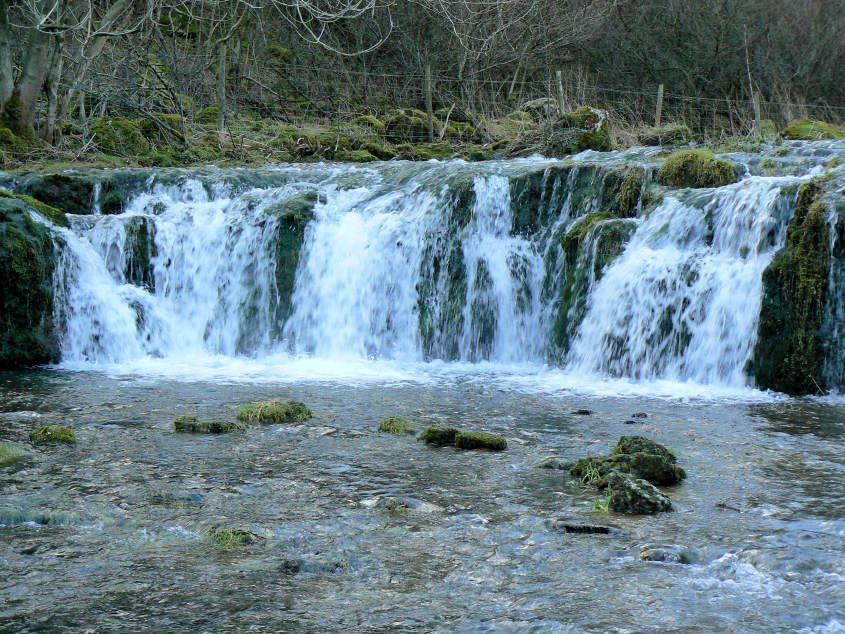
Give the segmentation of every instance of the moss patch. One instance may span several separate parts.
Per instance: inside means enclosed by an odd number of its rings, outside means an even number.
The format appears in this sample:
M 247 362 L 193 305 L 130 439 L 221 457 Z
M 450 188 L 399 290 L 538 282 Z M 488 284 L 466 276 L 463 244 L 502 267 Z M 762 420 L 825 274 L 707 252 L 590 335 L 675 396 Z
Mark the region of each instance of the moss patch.
M 688 143 L 693 140 L 693 133 L 685 124 L 671 123 L 656 127 L 652 127 L 648 128 L 638 135 L 638 142 L 647 146 L 674 145 L 679 145 Z
M 788 228 L 786 244 L 763 273 L 763 294 L 753 366 L 753 372 L 759 387 L 775 390 L 793 395 L 817 393 L 826 389 L 822 371 L 824 360 L 824 343 L 820 334 L 827 294 L 830 259 L 829 230 L 826 210 L 821 200 L 822 188 L 818 182 L 804 183 L 799 189 L 794 216 Z
M 40 201 L 30 196 L 22 194 L 13 194 L 5 190 L 0 189 L 0 197 L 16 199 L 20 200 L 32 207 L 47 219 L 59 226 L 68 227 L 69 223 L 64 212 L 58 209 Z
M 807 140 L 840 139 L 845 138 L 845 131 L 835 125 L 821 121 L 806 119 L 802 119 L 786 127 L 782 132 L 783 138 L 791 140 Z
M 125 156 L 136 156 L 149 151 L 149 144 L 137 123 L 128 119 L 106 118 L 95 122 L 91 129 L 95 141 L 104 151 Z
M 433 425 L 426 428 L 420 435 L 418 439 L 430 444 L 438 446 L 455 445 L 455 439 L 459 431 L 454 428 L 437 425 Z
M 243 423 L 227 421 L 198 421 L 195 417 L 182 415 L 174 421 L 175 431 L 185 433 L 217 434 L 228 433 L 238 431 L 243 431 L 247 428 Z
M 30 441 L 36 445 L 48 443 L 59 443 L 74 444 L 76 441 L 75 434 L 70 428 L 56 425 L 42 426 L 30 432 L 29 437 Z
M 547 139 L 547 153 L 552 156 L 561 156 L 578 152 L 589 149 L 599 151 L 610 151 L 613 147 L 609 115 L 604 111 L 588 107 L 582 107 L 575 111 L 563 115 L 546 127 L 545 132 Z
M 255 543 L 265 538 L 254 532 L 248 530 L 237 528 L 231 528 L 219 526 L 213 526 L 206 531 L 206 538 L 215 546 L 222 549 L 233 549 L 245 545 Z
M 378 430 L 381 432 L 385 432 L 398 435 L 414 434 L 415 432 L 410 421 L 402 417 L 396 416 L 392 416 L 384 419 L 380 424 Z
M 719 187 L 733 183 L 737 181 L 737 175 L 732 163 L 716 158 L 711 151 L 700 149 L 694 150 L 685 150 L 674 153 L 665 159 L 658 172 L 657 179 L 660 184 L 675 187 L 690 187 L 694 188 L 711 187 Z
M 295 422 L 302 422 L 312 418 L 312 413 L 303 403 L 295 401 L 282 402 L 278 399 L 241 406 L 237 411 L 236 418 L 241 421 L 253 424 L 273 424 Z
M 454 443 L 457 448 L 470 450 L 473 449 L 484 449 L 496 451 L 502 451 L 507 449 L 507 444 L 506 439 L 502 436 L 479 432 L 458 432 L 455 436 Z

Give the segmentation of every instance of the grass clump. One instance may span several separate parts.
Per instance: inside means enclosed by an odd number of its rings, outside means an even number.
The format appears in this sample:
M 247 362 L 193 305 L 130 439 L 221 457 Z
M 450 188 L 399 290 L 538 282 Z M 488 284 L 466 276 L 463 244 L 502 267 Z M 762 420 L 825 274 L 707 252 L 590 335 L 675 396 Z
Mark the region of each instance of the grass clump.
M 75 434 L 70 428 L 56 425 L 42 426 L 30 432 L 29 437 L 31 442 L 36 445 L 47 443 L 59 443 L 74 444 L 76 441 Z
M 410 421 L 402 417 L 397 416 L 393 416 L 384 419 L 380 424 L 378 429 L 379 431 L 399 435 L 411 434 L 415 433 Z
M 717 158 L 709 150 L 697 149 L 695 150 L 683 150 L 672 154 L 665 159 L 658 172 L 657 179 L 659 183 L 666 186 L 699 188 L 710 187 L 719 187 L 737 182 L 736 171 L 731 163 Z
M 191 433 L 219 434 L 245 430 L 246 426 L 244 423 L 227 421 L 198 421 L 195 417 L 182 415 L 174 421 L 175 432 Z
M 13 445 L 4 442 L 0 442 L 0 466 L 5 466 L 30 455 L 30 453 Z
M 460 449 L 485 449 L 495 451 L 504 451 L 507 447 L 507 443 L 504 437 L 497 435 L 480 432 L 458 432 L 455 437 L 455 446 Z
M 215 546 L 222 549 L 231 549 L 239 547 L 243 545 L 254 543 L 263 538 L 263 536 L 248 530 L 236 528 L 230 528 L 214 525 L 206 533 L 207 539 Z
M 295 422 L 303 422 L 312 418 L 313 414 L 303 403 L 295 401 L 282 402 L 279 399 L 240 406 L 235 417 L 240 421 L 252 424 L 271 424 Z

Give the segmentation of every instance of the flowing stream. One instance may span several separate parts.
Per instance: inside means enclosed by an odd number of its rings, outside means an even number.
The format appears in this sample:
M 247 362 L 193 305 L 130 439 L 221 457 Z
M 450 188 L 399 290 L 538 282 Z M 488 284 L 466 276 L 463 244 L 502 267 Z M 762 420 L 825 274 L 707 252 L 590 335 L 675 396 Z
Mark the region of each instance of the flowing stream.
M 464 161 L 152 171 L 127 192 L 120 213 L 71 216 L 71 228 L 53 228 L 61 243 L 54 287 L 62 360 L 55 368 L 0 373 L 0 439 L 22 445 L 36 424 L 68 424 L 76 430 L 77 445 L 34 450 L 34 455 L 0 469 L 0 631 L 595 631 L 845 631 L 844 406 L 840 397 L 793 399 L 756 389 L 748 368 L 753 361 L 765 270 L 785 243 L 799 185 L 820 173 L 845 144 L 794 144 L 774 177 L 751 154 L 731 156 L 746 172 L 737 184 L 717 189 L 663 191 L 624 218 L 605 215 L 609 171 L 640 167 L 647 176 L 657 167 L 656 150 L 582 154 L 562 162 L 537 158 L 471 164 Z M 643 434 L 673 449 L 690 477 L 668 491 L 676 510 L 645 518 L 596 512 L 596 490 L 572 481 L 567 472 L 536 468 L 538 460 L 553 454 L 565 461 L 609 451 L 621 434 Z M 205 436 L 172 433 L 174 417 L 232 419 L 238 405 L 271 398 L 304 400 L 315 413 L 307 424 L 254 427 L 243 433 Z M 418 428 L 438 422 L 503 434 L 510 446 L 501 454 L 440 449 L 375 431 L 381 418 L 407 415 Z M 844 323 L 841 293 L 845 264 L 834 257 L 825 328 L 838 333 Z M 204 536 L 217 524 L 250 530 L 256 543 L 221 551 Z M 843 385 L 843 363 L 835 350 L 824 363 L 833 385 Z M 570 534 L 566 524 L 604 525 L 609 534 Z M 391 513 L 380 503 L 391 496 L 407 501 L 408 511 Z M 640 553 L 657 548 L 669 554 L 667 561 L 645 561 Z M 831 230 L 831 254 L 842 251 L 841 234 Z

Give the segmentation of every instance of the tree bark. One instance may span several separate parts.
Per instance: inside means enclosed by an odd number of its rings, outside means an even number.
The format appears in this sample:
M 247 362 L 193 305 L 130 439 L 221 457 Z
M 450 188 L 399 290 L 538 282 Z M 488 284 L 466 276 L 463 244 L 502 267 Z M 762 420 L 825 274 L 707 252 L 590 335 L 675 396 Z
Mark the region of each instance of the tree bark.
M 47 123 L 42 133 L 42 138 L 49 143 L 53 144 L 56 139 L 56 129 L 58 102 L 58 92 L 63 66 L 64 36 L 60 36 L 55 41 L 49 65 L 45 88 L 47 93 L 48 102 L 47 115 Z
M 0 112 L 12 94 L 14 87 L 11 50 L 11 34 L 8 17 L 9 5 L 8 0 L 0 0 Z
M 44 83 L 48 68 L 50 38 L 46 34 L 34 28 L 30 35 L 22 74 L 11 99 L 18 101 L 11 121 L 13 132 L 21 136 L 30 138 L 34 136 L 34 127 L 38 98 Z
M 225 131 L 226 109 L 226 51 L 227 45 L 225 41 L 219 44 L 218 57 L 218 105 L 219 109 L 217 125 L 219 134 L 222 140 Z

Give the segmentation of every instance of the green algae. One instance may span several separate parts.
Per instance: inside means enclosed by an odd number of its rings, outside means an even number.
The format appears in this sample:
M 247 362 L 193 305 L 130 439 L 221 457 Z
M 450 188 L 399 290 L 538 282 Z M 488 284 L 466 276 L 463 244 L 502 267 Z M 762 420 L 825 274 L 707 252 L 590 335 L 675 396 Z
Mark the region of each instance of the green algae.
M 235 417 L 240 421 L 252 424 L 274 424 L 296 422 L 303 422 L 312 418 L 313 414 L 303 403 L 295 401 L 288 401 L 273 400 L 240 406 Z

